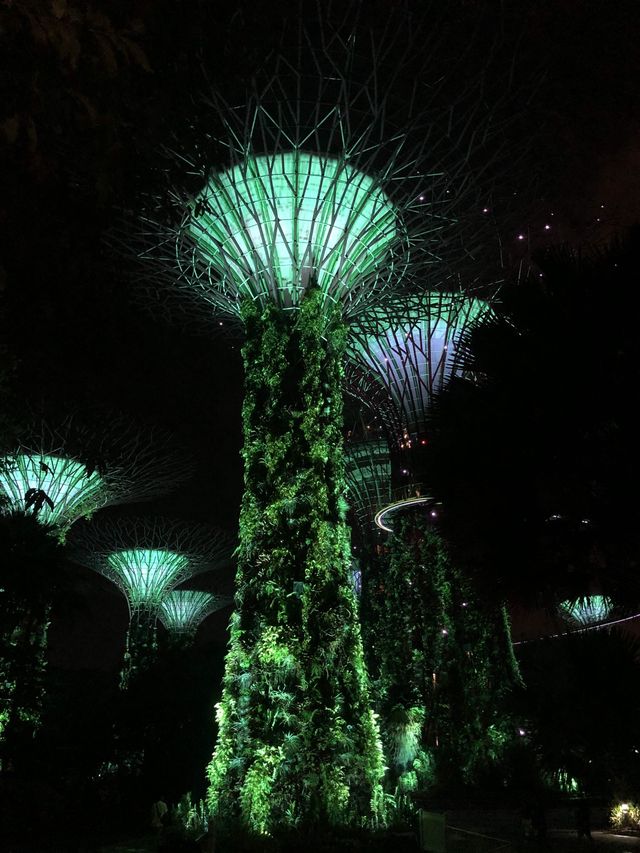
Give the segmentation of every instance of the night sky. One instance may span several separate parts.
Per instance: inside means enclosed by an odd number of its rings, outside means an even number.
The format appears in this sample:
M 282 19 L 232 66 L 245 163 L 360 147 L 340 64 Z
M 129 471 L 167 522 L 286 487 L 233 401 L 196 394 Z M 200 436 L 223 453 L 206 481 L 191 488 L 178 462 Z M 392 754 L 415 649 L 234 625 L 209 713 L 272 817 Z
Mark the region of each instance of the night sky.
M 104 3 L 114 35 L 111 48 L 91 35 L 89 23 L 78 31 L 66 16 L 78 3 L 60 4 L 57 15 L 44 2 L 31 5 L 47 19 L 46 38 L 38 38 L 30 20 L 16 7 L 0 11 L 0 48 L 7 60 L 2 75 L 0 133 L 5 142 L 0 199 L 3 250 L 1 262 L 2 362 L 14 410 L 50 411 L 53 418 L 71 411 L 122 410 L 143 424 L 164 426 L 192 453 L 196 468 L 193 479 L 175 494 L 145 506 L 118 508 L 108 512 L 153 512 L 213 523 L 233 532 L 236 528 L 242 485 L 240 418 L 242 387 L 239 344 L 170 324 L 136 303 L 128 262 L 108 248 L 110 232 L 119 227 L 122 209 L 135 210 L 137 195 L 154 180 L 152 139 L 169 142 L 170 117 L 178 102 L 183 115 L 202 108 L 194 96 L 205 75 L 223 86 L 243 64 L 259 63 L 269 38 L 277 32 L 288 4 L 253 3 L 242 12 L 205 11 L 201 3 Z M 511 260 L 528 259 L 530 249 L 565 240 L 575 243 L 605 239 L 640 218 L 640 8 L 636 2 L 580 2 L 569 0 L 504 4 L 504 17 L 486 17 L 486 3 L 468 1 L 452 4 L 448 25 L 452 40 L 479 23 L 484 33 L 502 32 L 502 50 L 511 51 L 522 90 L 511 141 L 514 160 L 522 159 L 522 193 L 512 203 L 504 238 Z M 79 568 L 74 580 L 77 596 L 51 632 L 51 663 L 80 668 L 112 668 L 118 664 L 128 614 L 120 592 L 98 576 Z M 200 639 L 223 645 L 228 609 L 208 619 Z

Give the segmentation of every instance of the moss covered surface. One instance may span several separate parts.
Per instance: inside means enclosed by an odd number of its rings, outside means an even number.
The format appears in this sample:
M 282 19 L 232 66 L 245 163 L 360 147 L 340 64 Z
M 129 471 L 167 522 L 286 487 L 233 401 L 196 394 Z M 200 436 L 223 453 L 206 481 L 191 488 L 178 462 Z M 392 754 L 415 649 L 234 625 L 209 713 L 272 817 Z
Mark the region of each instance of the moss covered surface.
M 270 308 L 261 313 L 251 304 L 245 304 L 246 343 L 243 350 L 246 390 L 243 412 L 245 485 L 240 522 L 236 603 L 218 718 L 218 742 L 209 770 L 209 807 L 221 823 L 234 823 L 260 835 L 308 826 L 374 826 L 384 820 L 383 763 L 376 723 L 371 711 L 359 623 L 350 572 L 350 542 L 345 520 L 341 382 L 345 330 L 335 317 L 327 317 L 317 291 L 310 290 L 296 313 Z

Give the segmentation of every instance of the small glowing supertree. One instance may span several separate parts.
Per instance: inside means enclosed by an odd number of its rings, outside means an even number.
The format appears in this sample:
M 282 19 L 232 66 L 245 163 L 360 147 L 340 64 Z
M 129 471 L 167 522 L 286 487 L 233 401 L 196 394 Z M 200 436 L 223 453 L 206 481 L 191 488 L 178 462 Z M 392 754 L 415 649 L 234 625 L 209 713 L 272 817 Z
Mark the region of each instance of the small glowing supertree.
M 238 100 L 212 90 L 197 118 L 209 116 L 209 127 L 188 150 L 176 142 L 166 171 L 180 174 L 166 198 L 151 200 L 138 228 L 137 261 L 151 301 L 244 334 L 245 400 L 243 412 L 245 488 L 241 513 L 236 600 L 219 717 L 218 741 L 210 769 L 209 807 L 215 819 L 239 823 L 261 835 L 301 825 L 376 826 L 384 820 L 383 763 L 376 723 L 369 708 L 368 685 L 351 576 L 342 443 L 342 380 L 347 324 L 365 322 L 371 311 L 433 280 L 453 291 L 486 251 L 488 219 L 483 214 L 492 182 L 487 175 L 500 159 L 494 112 L 483 93 L 483 75 L 466 74 L 472 88 L 452 86 L 440 67 L 428 68 L 431 54 L 416 20 L 400 14 L 376 23 L 355 4 L 291 18 L 294 34 L 287 48 L 287 34 Z
M 560 614 L 573 628 L 589 628 L 606 623 L 613 609 L 613 602 L 609 597 L 601 595 L 591 595 L 565 601 L 560 604 Z
M 9 510 L 33 514 L 44 524 L 54 526 L 63 538 L 67 529 L 79 518 L 90 515 L 100 508 L 109 505 L 149 499 L 170 491 L 189 476 L 192 468 L 186 456 L 175 449 L 169 436 L 161 430 L 140 431 L 122 416 L 93 428 L 72 418 L 55 427 L 42 422 L 32 428 L 27 436 L 18 446 L 6 449 L 0 459 L 0 489 L 5 497 Z
M 218 595 L 210 592 L 186 589 L 184 590 L 172 590 L 163 596 L 158 612 L 158 618 L 170 635 L 176 638 L 180 644 L 188 645 L 193 642 L 199 625 L 211 614 L 232 604 L 233 596 Z
M 76 525 L 71 535 L 70 552 L 74 559 L 105 576 L 118 586 L 127 601 L 130 619 L 125 648 L 125 656 L 121 685 L 126 688 L 131 677 L 149 665 L 154 657 L 156 645 L 156 622 L 164 597 L 174 587 L 198 573 L 219 568 L 230 560 L 234 543 L 229 535 L 206 525 L 174 521 L 162 518 L 123 518 Z

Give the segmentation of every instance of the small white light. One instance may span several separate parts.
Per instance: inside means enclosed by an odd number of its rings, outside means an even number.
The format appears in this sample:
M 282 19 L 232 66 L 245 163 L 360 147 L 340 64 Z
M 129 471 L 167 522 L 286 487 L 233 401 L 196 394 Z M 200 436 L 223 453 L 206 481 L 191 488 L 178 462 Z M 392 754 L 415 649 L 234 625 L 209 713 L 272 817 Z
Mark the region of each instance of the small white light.
M 447 636 L 448 634 L 448 630 L 445 628 L 443 628 L 441 633 L 443 634 L 441 635 Z
M 435 518 L 436 516 L 437 518 L 437 512 L 434 510 L 433 509 L 430 513 L 431 517 Z
M 549 224 L 545 224 L 544 229 L 548 231 L 549 229 L 550 231 L 551 227 Z
M 527 733 L 521 727 L 520 729 L 519 727 L 518 732 L 520 736 L 523 736 Z
M 489 212 L 489 209 L 486 207 L 484 207 L 482 212 L 485 213 L 485 214 Z
M 524 240 L 525 238 L 523 234 L 519 234 L 517 239 L 520 240 Z
M 621 805 L 621 811 L 625 813 L 629 811 L 629 805 L 628 803 L 624 803 L 622 804 Z

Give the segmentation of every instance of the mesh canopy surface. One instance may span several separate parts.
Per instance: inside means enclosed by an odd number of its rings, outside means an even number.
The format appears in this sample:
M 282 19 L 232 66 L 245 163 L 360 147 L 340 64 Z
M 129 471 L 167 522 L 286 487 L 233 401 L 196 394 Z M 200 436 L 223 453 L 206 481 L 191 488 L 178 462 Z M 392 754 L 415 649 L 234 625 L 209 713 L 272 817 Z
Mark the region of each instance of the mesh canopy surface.
M 345 471 L 347 487 L 347 500 L 354 510 L 359 524 L 365 530 L 373 525 L 375 513 L 382 507 L 390 503 L 392 494 L 391 479 L 391 464 L 388 447 L 384 440 L 375 440 L 347 445 L 345 449 Z
M 445 387 L 453 375 L 462 375 L 463 367 L 460 356 L 460 343 L 470 326 L 489 314 L 490 309 L 484 301 L 453 294 L 428 294 L 421 297 L 408 297 L 401 309 L 378 309 L 368 318 L 366 327 L 352 327 L 348 352 L 351 368 L 347 367 L 347 387 L 350 393 L 369 406 L 374 400 L 389 432 L 400 440 L 410 440 L 426 431 L 426 417 L 434 395 Z
M 159 606 L 163 596 L 168 589 L 182 578 L 190 562 L 186 555 L 160 549 L 131 549 L 115 552 L 109 555 L 105 564 L 104 573 L 125 590 L 130 604 L 133 608 L 143 606 Z
M 193 634 L 201 622 L 210 614 L 230 604 L 233 599 L 229 596 L 220 596 L 209 592 L 194 590 L 174 590 L 165 595 L 161 603 L 158 615 L 160 620 L 168 631 L 179 634 Z
M 210 266 L 226 287 L 265 303 L 273 301 L 285 308 L 296 307 L 310 282 L 314 280 L 329 300 L 342 301 L 354 287 L 373 287 L 377 276 L 388 274 L 385 263 L 389 247 L 396 239 L 397 217 L 391 202 L 373 180 L 342 161 L 297 151 L 249 159 L 234 168 L 211 176 L 205 188 L 194 201 L 186 232 L 198 248 L 201 260 Z

